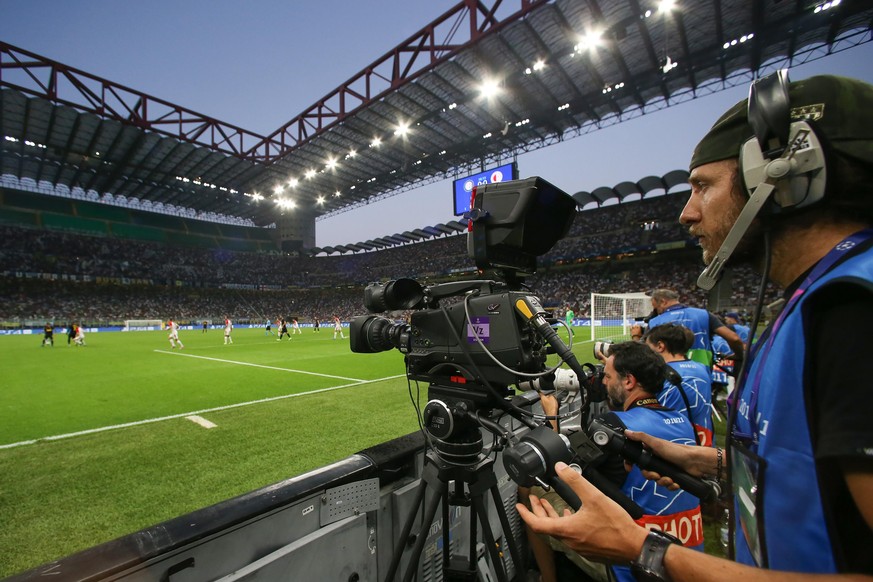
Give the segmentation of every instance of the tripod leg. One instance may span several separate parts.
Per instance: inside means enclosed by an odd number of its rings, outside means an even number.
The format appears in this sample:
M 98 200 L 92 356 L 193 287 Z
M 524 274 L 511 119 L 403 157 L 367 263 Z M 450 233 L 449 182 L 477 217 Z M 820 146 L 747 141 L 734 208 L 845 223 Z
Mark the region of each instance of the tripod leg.
M 480 494 L 471 496 L 471 500 L 474 516 L 471 515 L 471 519 L 478 519 L 481 524 L 483 536 L 485 540 L 486 548 L 491 558 L 498 580 L 503 581 L 508 581 L 503 565 L 503 562 L 497 547 L 496 542 L 487 515 L 484 501 L 484 497 Z M 498 511 L 502 510 L 502 506 L 498 506 Z M 511 532 L 505 532 L 505 535 L 511 535 Z M 470 560 L 475 561 L 475 554 Z
M 402 556 L 403 550 L 412 528 L 416 514 L 425 496 L 427 485 L 427 481 L 422 478 L 411 510 L 404 524 L 395 546 L 388 572 L 384 582 L 393 582 L 397 570 Z
M 445 483 L 439 482 L 434 488 L 434 494 L 427 504 L 424 515 L 422 516 L 421 529 L 410 554 L 410 558 L 408 563 L 406 572 L 403 578 L 403 582 L 411 582 L 417 568 L 426 539 L 437 510 L 441 502 L 445 502 L 446 487 Z M 386 582 L 391 582 L 392 578 L 386 578 Z M 448 527 L 448 524 L 443 524 L 443 527 Z
M 513 537 L 510 524 L 505 509 L 502 504 L 499 489 L 495 483 L 490 489 L 495 506 L 510 553 L 513 563 L 515 564 L 516 572 L 520 572 L 523 565 L 520 550 L 517 544 L 517 540 Z

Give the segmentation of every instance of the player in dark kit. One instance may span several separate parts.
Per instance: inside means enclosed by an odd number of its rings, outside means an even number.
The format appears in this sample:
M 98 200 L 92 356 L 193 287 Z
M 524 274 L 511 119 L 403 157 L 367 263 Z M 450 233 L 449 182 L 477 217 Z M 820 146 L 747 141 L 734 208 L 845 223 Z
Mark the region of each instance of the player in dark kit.
M 47 322 L 44 327 L 44 338 L 40 347 L 44 347 L 48 343 L 53 348 L 53 326 L 51 323 Z
M 287 329 L 287 322 L 283 317 L 279 322 L 279 335 L 276 341 L 281 341 L 282 337 L 287 335 L 289 341 L 292 339 Z

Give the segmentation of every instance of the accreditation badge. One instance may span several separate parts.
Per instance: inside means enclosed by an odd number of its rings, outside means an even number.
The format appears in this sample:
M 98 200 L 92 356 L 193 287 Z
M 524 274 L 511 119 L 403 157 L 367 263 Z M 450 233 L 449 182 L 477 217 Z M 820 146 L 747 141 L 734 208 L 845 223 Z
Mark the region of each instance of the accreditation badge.
M 766 465 L 766 461 L 750 450 L 740 440 L 733 438 L 731 452 L 731 462 L 733 486 L 741 531 L 757 567 L 768 568 L 765 538 L 763 506 L 763 482 Z

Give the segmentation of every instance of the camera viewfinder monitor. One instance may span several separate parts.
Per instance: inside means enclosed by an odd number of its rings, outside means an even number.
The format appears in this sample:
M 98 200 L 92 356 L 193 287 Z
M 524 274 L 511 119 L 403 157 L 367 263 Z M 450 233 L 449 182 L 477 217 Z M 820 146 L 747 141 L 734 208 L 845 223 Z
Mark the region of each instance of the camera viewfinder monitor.
M 514 180 L 518 178 L 517 163 L 513 163 L 502 165 L 489 170 L 468 176 L 454 181 L 453 186 L 454 215 L 459 217 L 470 210 L 471 198 L 474 187 L 487 184 L 491 184 Z

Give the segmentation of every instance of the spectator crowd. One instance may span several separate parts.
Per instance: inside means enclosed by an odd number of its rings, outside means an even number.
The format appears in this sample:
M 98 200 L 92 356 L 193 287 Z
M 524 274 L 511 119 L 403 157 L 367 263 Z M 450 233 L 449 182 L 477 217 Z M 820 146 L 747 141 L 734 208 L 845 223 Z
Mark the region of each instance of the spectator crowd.
M 0 227 L 0 324 L 9 327 L 40 325 L 46 321 L 86 320 L 93 325 L 117 323 L 126 319 L 168 319 L 196 322 L 232 314 L 237 322 L 263 322 L 265 318 L 296 317 L 302 322 L 339 316 L 343 321 L 363 312 L 363 287 L 369 282 L 411 277 L 426 285 L 461 277 L 480 277 L 467 253 L 466 236 L 451 236 L 370 252 L 329 256 L 304 257 L 281 253 L 250 253 L 157 244 L 6 225 Z M 547 307 L 571 306 L 580 318 L 588 314 L 591 293 L 618 293 L 646 291 L 663 286 L 683 291 L 682 302 L 703 306 L 706 298 L 693 284 L 701 268 L 698 250 L 676 220 L 686 196 L 673 195 L 579 212 L 570 232 L 540 259 L 538 272 L 526 281 Z M 735 273 L 731 307 L 741 309 L 753 302 L 758 279 L 748 270 Z

